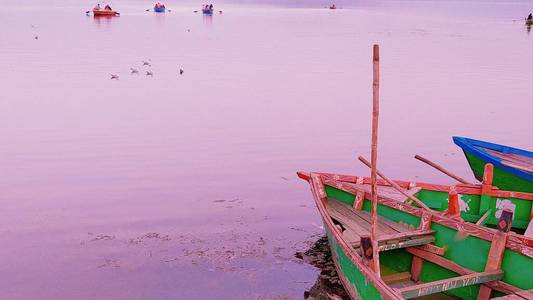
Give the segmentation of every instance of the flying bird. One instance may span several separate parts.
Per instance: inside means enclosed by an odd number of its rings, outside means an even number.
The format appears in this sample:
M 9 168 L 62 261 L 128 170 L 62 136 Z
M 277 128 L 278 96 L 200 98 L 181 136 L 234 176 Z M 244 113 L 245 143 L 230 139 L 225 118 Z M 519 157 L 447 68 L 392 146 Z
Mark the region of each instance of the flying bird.
M 179 70 L 180 75 L 181 75 L 185 72 L 184 71 L 181 67 Z
M 34 38 L 35 40 L 39 40 L 37 39 L 40 37 L 36 36 Z
M 150 62 L 146 61 L 142 61 L 144 67 L 145 66 L 151 66 Z
M 115 74 L 111 74 L 111 79 L 114 80 L 112 79 L 118 80 L 119 78 L 119 76 Z
M 153 72 L 151 71 L 146 71 L 146 76 L 152 76 L 153 78 Z
M 131 72 L 131 74 L 137 74 L 138 76 L 139 72 L 138 70 L 134 68 L 130 68 Z

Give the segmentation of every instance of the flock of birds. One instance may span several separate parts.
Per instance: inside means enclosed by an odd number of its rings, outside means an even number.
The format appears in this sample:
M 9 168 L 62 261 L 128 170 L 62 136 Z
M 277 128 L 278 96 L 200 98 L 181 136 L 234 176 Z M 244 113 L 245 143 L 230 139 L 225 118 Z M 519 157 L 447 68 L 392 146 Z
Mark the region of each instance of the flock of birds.
M 139 75 L 140 73 L 139 69 L 131 67 L 130 70 L 130 74 L 133 75 Z M 145 67 L 151 67 L 151 63 L 149 59 L 148 61 L 143 60 L 142 62 L 142 66 Z M 109 78 L 112 80 L 119 80 L 119 78 L 120 78 L 118 74 L 110 74 L 111 77 Z M 146 77 L 147 76 L 153 77 L 153 71 L 149 70 L 146 70 L 145 73 Z M 184 71 L 182 67 L 179 67 L 179 75 L 183 75 L 184 73 Z

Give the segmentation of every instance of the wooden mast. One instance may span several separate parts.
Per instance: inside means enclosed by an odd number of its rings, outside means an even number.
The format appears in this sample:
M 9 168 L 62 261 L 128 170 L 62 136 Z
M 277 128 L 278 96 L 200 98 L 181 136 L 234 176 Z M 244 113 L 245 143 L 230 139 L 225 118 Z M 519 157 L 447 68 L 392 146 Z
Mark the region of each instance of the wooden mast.
M 379 54 L 379 45 L 375 44 L 373 47 L 373 103 L 372 126 L 371 155 L 371 196 L 372 200 L 371 219 L 372 223 L 371 232 L 372 247 L 373 251 L 372 260 L 372 268 L 379 278 L 380 276 L 379 251 L 377 232 L 377 207 L 378 203 L 377 188 L 377 154 L 378 132 L 379 104 L 379 88 L 380 72 L 379 63 L 380 59 Z

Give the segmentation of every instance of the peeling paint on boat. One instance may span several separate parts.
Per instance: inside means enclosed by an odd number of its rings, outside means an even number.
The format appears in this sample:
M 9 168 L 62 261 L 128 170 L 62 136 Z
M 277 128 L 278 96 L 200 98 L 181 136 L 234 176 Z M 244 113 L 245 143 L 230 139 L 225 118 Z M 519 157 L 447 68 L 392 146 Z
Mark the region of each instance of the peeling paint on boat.
M 515 216 L 514 211 L 515 213 L 516 206 L 511 200 L 505 199 L 499 199 L 499 197 L 496 201 L 496 208 L 495 217 L 499 219 L 504 209 L 508 209 L 512 211 L 513 213 L 512 217 L 514 221 Z
M 470 208 L 469 204 L 471 200 L 471 199 L 460 194 L 459 201 L 459 205 L 461 213 L 462 212 L 470 212 Z

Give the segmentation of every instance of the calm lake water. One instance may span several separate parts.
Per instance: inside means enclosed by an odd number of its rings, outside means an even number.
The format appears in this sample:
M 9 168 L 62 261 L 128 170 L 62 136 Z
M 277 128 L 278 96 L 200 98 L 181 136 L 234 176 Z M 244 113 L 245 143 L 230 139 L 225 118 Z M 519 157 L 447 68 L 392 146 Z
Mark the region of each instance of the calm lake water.
M 317 270 L 293 258 L 293 252 L 304 250 L 323 232 L 307 184 L 295 178 L 296 170 L 316 170 L 369 175 L 369 171 L 355 159 L 358 154 L 369 156 L 371 109 L 371 45 L 379 42 L 382 54 L 382 84 L 379 168 L 391 178 L 447 183 L 454 182 L 412 158 L 417 153 L 438 161 L 460 175 L 473 178 L 462 155 L 451 139 L 451 135 L 463 135 L 531 149 L 533 126 L 533 38 L 522 20 L 533 8 L 532 1 L 378 1 L 336 2 L 341 9 L 334 11 L 323 9 L 327 1 L 215 3 L 224 13 L 207 17 L 193 12 L 201 3 L 166 2 L 172 12 L 157 15 L 146 10 L 152 2 L 116 0 L 112 5 L 122 16 L 110 19 L 96 19 L 84 13 L 95 4 L 90 1 L 3 1 L 0 10 L 0 205 L 0 299 L 256 299 L 301 298 L 317 277 Z M 110 74 L 119 74 L 119 80 L 110 80 Z M 130 68 L 137 68 L 140 74 L 130 74 Z M 152 66 L 141 66 L 144 59 Z

